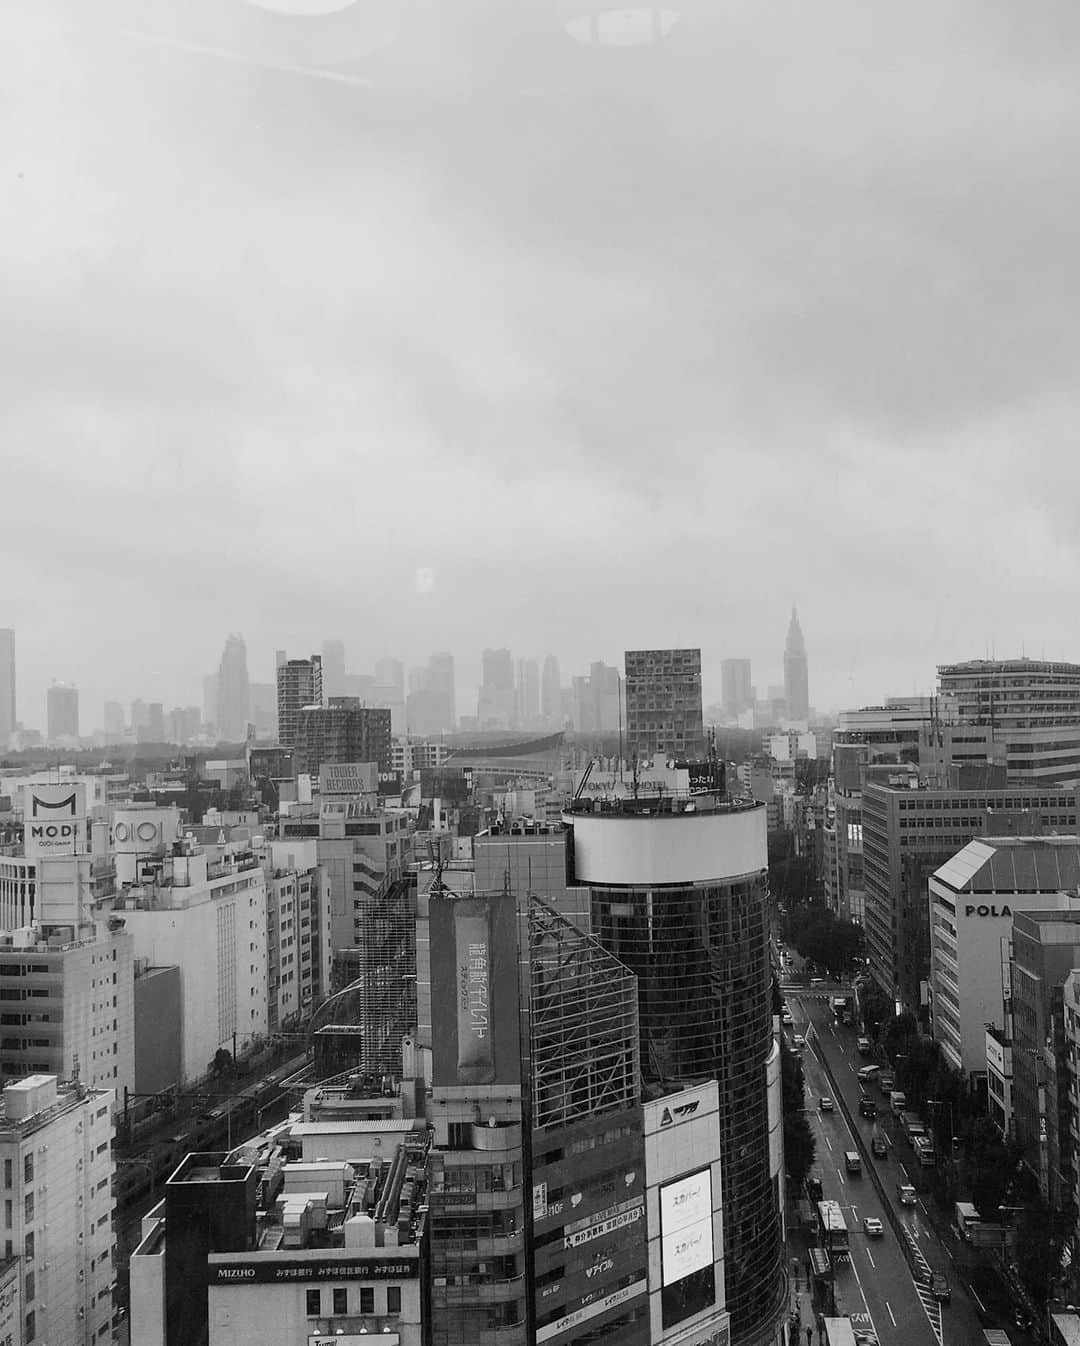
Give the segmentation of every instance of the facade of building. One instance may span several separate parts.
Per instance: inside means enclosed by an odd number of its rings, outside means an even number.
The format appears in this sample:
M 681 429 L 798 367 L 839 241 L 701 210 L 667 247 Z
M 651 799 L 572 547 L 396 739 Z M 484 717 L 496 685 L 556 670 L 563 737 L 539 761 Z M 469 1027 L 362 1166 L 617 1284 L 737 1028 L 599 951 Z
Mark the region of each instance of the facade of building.
M 374 1121 L 305 1126 L 304 1149 L 299 1157 L 287 1152 L 270 1137 L 230 1155 L 190 1154 L 166 1183 L 164 1199 L 143 1223 L 143 1239 L 131 1257 L 132 1339 L 144 1346 L 262 1346 L 269 1342 L 358 1343 L 367 1339 L 422 1346 L 422 1320 L 426 1294 L 426 1137 L 398 1124 Z M 342 1140 L 347 1158 L 320 1160 L 309 1157 L 309 1143 L 321 1134 L 323 1153 Z
M 998 789 L 948 789 L 925 786 L 914 773 L 888 774 L 869 773 L 861 797 L 866 939 L 871 973 L 883 990 L 902 1006 L 915 1012 L 926 1006 L 930 943 L 927 885 L 928 877 L 975 837 L 1000 834 L 1029 835 L 1057 832 L 1075 835 L 1079 812 L 1076 792 L 1043 787 L 1006 787 Z
M 717 1081 L 723 1220 L 724 1303 L 733 1342 L 771 1342 L 778 1339 L 786 1304 L 784 1257 L 779 1046 L 773 1036 L 769 991 L 766 809 L 760 802 L 666 793 L 661 797 L 585 799 L 564 817 L 570 832 L 569 883 L 589 888 L 592 932 L 605 948 L 636 975 L 638 984 L 641 1066 L 647 1098 L 705 1079 Z
M 8 628 L 0 628 L 0 751 L 6 750 L 15 731 L 16 721 L 16 678 L 15 631 Z
M 784 688 L 783 693 L 788 718 L 797 721 L 807 721 L 809 716 L 808 666 L 805 642 L 796 611 L 793 607 L 786 639 L 784 654 Z
M 562 692 L 560 664 L 556 656 L 549 654 L 544 659 L 541 675 L 541 715 L 546 727 L 554 727 L 560 725 L 562 718 L 561 696 Z
M 391 710 L 365 706 L 353 697 L 333 698 L 327 706 L 309 705 L 300 709 L 296 719 L 294 746 L 296 771 L 317 776 L 323 763 L 376 762 L 380 771 L 391 771 L 392 757 Z
M 752 681 L 751 660 L 742 658 L 730 658 L 721 661 L 721 702 L 724 715 L 728 719 L 734 721 L 745 712 L 753 709 L 755 697 Z
M 1038 1175 L 1041 1193 L 1051 1210 L 1060 1211 L 1070 1204 L 1077 1180 L 1074 1131 L 1077 1105 L 1069 1093 L 1069 1037 L 1066 1030 L 1064 988 L 1072 970 L 1080 967 L 1080 898 L 1074 898 L 1066 910 L 1016 912 L 1013 922 L 1011 976 L 1014 1078 L 1013 1094 L 1015 1138 L 1024 1149 L 1028 1164 Z
M 220 740 L 228 742 L 242 742 L 246 740 L 248 724 L 250 719 L 250 695 L 245 642 L 241 636 L 231 634 L 227 639 L 219 666 L 217 678 L 217 707 L 216 726 Z
M 347 695 L 345 683 L 346 669 L 345 650 L 344 643 L 339 640 L 328 640 L 323 642 L 321 659 L 322 665 L 323 691 L 328 698 Z
M 650 761 L 657 752 L 684 760 L 701 760 L 705 755 L 700 649 L 626 650 L 625 657 L 625 695 L 627 756 L 630 761 Z
M 59 743 L 79 739 L 79 697 L 77 687 L 65 684 L 55 683 L 47 689 L 47 738 L 50 743 Z
M 209 1072 L 219 1048 L 238 1054 L 248 1050 L 253 1038 L 265 1037 L 269 1026 L 266 879 L 258 857 L 244 845 L 206 849 L 185 838 L 148 864 L 141 862 L 137 879 L 116 898 L 116 912 L 133 936 L 135 957 L 154 967 L 178 966 L 180 970 L 183 1010 L 181 1029 L 183 1082 L 201 1078 Z
M 0 1121 L 0 1155 L 5 1203 L 4 1256 L 20 1258 L 21 1325 L 10 1340 L 23 1343 L 63 1342 L 78 1346 L 97 1346 L 112 1339 L 115 1244 L 113 1229 L 112 1092 L 90 1089 L 81 1084 L 59 1084 L 55 1075 L 33 1075 L 3 1088 Z
M 1009 964 L 1015 917 L 1021 912 L 1080 909 L 1080 901 L 1066 894 L 1080 882 L 1080 842 L 1074 837 L 983 837 L 969 843 L 932 874 L 928 880 L 931 928 L 931 992 L 933 1033 L 950 1065 L 976 1076 L 986 1069 L 986 1024 L 1009 1032 L 1009 1007 L 1013 997 Z M 1013 1071 L 1019 1074 L 1014 1028 Z
M 322 706 L 324 693 L 323 684 L 322 659 L 320 655 L 312 655 L 310 659 L 284 660 L 278 662 L 276 671 L 277 693 L 277 718 L 278 740 L 282 747 L 293 748 L 296 743 L 297 726 L 301 710 L 308 706 Z
M 1080 782 L 1080 665 L 1022 658 L 1017 660 L 977 660 L 938 667 L 941 707 L 961 725 L 988 730 L 995 743 L 1003 744 L 1009 779 L 1032 786 L 1076 787 Z
M 329 898 L 316 856 L 317 842 L 270 842 L 259 855 L 266 877 L 267 909 L 268 1029 L 272 1033 L 284 1030 L 309 1017 L 316 1005 L 329 993 L 331 952 L 330 941 Z
M 425 893 L 420 911 L 418 979 L 429 987 L 434 1143 L 431 1159 L 431 1346 L 598 1343 L 643 1346 L 650 1341 L 643 1120 L 641 1111 L 635 978 L 592 939 L 539 898 L 505 891 L 459 896 L 440 888 Z

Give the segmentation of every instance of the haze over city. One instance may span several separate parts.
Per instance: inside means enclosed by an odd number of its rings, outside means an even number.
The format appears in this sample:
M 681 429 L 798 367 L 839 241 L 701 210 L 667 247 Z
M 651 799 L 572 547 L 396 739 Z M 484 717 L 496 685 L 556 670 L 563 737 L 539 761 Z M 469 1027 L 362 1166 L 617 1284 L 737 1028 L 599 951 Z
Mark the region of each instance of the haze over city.
M 1080 658 L 1080 630 L 1067 587 L 1077 564 L 1074 520 L 1077 327 L 1077 105 L 1075 6 L 1044 5 L 1035 24 L 1004 3 L 911 4 L 889 14 L 837 0 L 813 7 L 732 3 L 683 20 L 688 41 L 628 70 L 605 58 L 586 79 L 519 50 L 502 82 L 455 93 L 450 65 L 439 94 L 415 99 L 188 58 L 138 41 L 88 41 L 58 25 L 79 12 L 53 4 L 8 6 L 0 22 L 7 213 L 0 248 L 4 298 L 5 517 L 0 556 L 10 575 L 0 622 L 19 631 L 19 716 L 38 723 L 51 679 L 76 681 L 89 714 L 107 698 L 193 702 L 230 629 L 245 633 L 253 677 L 272 678 L 274 648 L 304 651 L 341 637 L 357 669 L 393 652 L 413 664 L 437 648 L 457 654 L 461 689 L 476 685 L 480 648 L 504 644 L 525 658 L 556 651 L 567 673 L 635 646 L 701 646 L 707 699 L 717 695 L 720 658 L 749 656 L 761 681 L 777 681 L 788 610 L 798 604 L 811 658 L 813 704 L 825 710 L 933 688 L 936 663 L 988 653 Z M 462 26 L 456 51 L 483 67 L 487 27 Z M 131 22 L 128 7 L 99 5 L 100 33 Z

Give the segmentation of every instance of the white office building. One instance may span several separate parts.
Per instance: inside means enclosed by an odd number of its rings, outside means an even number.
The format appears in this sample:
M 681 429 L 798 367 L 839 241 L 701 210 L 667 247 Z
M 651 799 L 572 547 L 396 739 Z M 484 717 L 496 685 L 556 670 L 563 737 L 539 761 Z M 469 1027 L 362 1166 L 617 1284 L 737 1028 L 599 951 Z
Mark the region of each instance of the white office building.
M 59 1085 L 55 1075 L 34 1075 L 6 1087 L 0 1097 L 0 1171 L 3 1191 L 5 1256 L 21 1257 L 22 1334 L 10 1339 L 25 1343 L 62 1343 L 66 1346 L 95 1346 L 112 1340 L 113 1291 L 115 1268 L 112 1183 L 114 1166 L 111 1154 L 113 1093 L 69 1084 Z
M 950 1065 L 974 1075 L 986 1071 L 986 1024 L 1005 1029 L 1011 997 L 1009 966 L 1014 912 L 1072 910 L 1080 907 L 1080 841 L 1074 836 L 990 837 L 973 840 L 929 878 L 933 1033 Z

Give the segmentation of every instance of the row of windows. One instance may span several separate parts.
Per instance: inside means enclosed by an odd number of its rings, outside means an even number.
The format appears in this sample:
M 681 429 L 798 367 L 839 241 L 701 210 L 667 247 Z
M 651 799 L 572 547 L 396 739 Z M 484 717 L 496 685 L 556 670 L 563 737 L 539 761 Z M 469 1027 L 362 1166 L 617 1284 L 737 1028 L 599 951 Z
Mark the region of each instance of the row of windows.
M 354 1293 L 350 1294 L 350 1287 L 342 1286 L 325 1291 L 320 1288 L 306 1290 L 306 1313 L 307 1317 L 347 1316 L 351 1313 L 370 1316 L 376 1313 L 376 1289 L 369 1286 L 352 1287 Z M 402 1303 L 402 1291 L 400 1286 L 388 1285 L 385 1289 L 385 1296 L 383 1312 L 388 1315 L 397 1315 L 401 1313 Z M 331 1297 L 326 1313 L 323 1308 L 325 1294 Z

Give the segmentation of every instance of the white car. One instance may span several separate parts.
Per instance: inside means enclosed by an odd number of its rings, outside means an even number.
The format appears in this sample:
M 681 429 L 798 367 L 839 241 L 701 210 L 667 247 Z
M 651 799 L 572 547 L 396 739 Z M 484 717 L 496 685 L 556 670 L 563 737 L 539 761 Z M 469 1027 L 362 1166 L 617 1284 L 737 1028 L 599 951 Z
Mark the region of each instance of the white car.
M 832 1098 L 828 1096 L 821 1096 L 819 1102 L 820 1111 L 825 1112 L 832 1112 L 834 1109 L 834 1103 Z
M 878 1217 L 864 1217 L 864 1233 L 869 1237 L 879 1237 L 883 1236 L 883 1223 Z
M 782 1023 L 786 1026 L 792 1026 L 794 1021 L 790 1011 L 785 1009 L 781 1014 Z
M 793 1040 L 793 1045 L 796 1051 L 802 1051 L 805 1047 L 806 1043 L 804 1035 L 794 1035 Z

